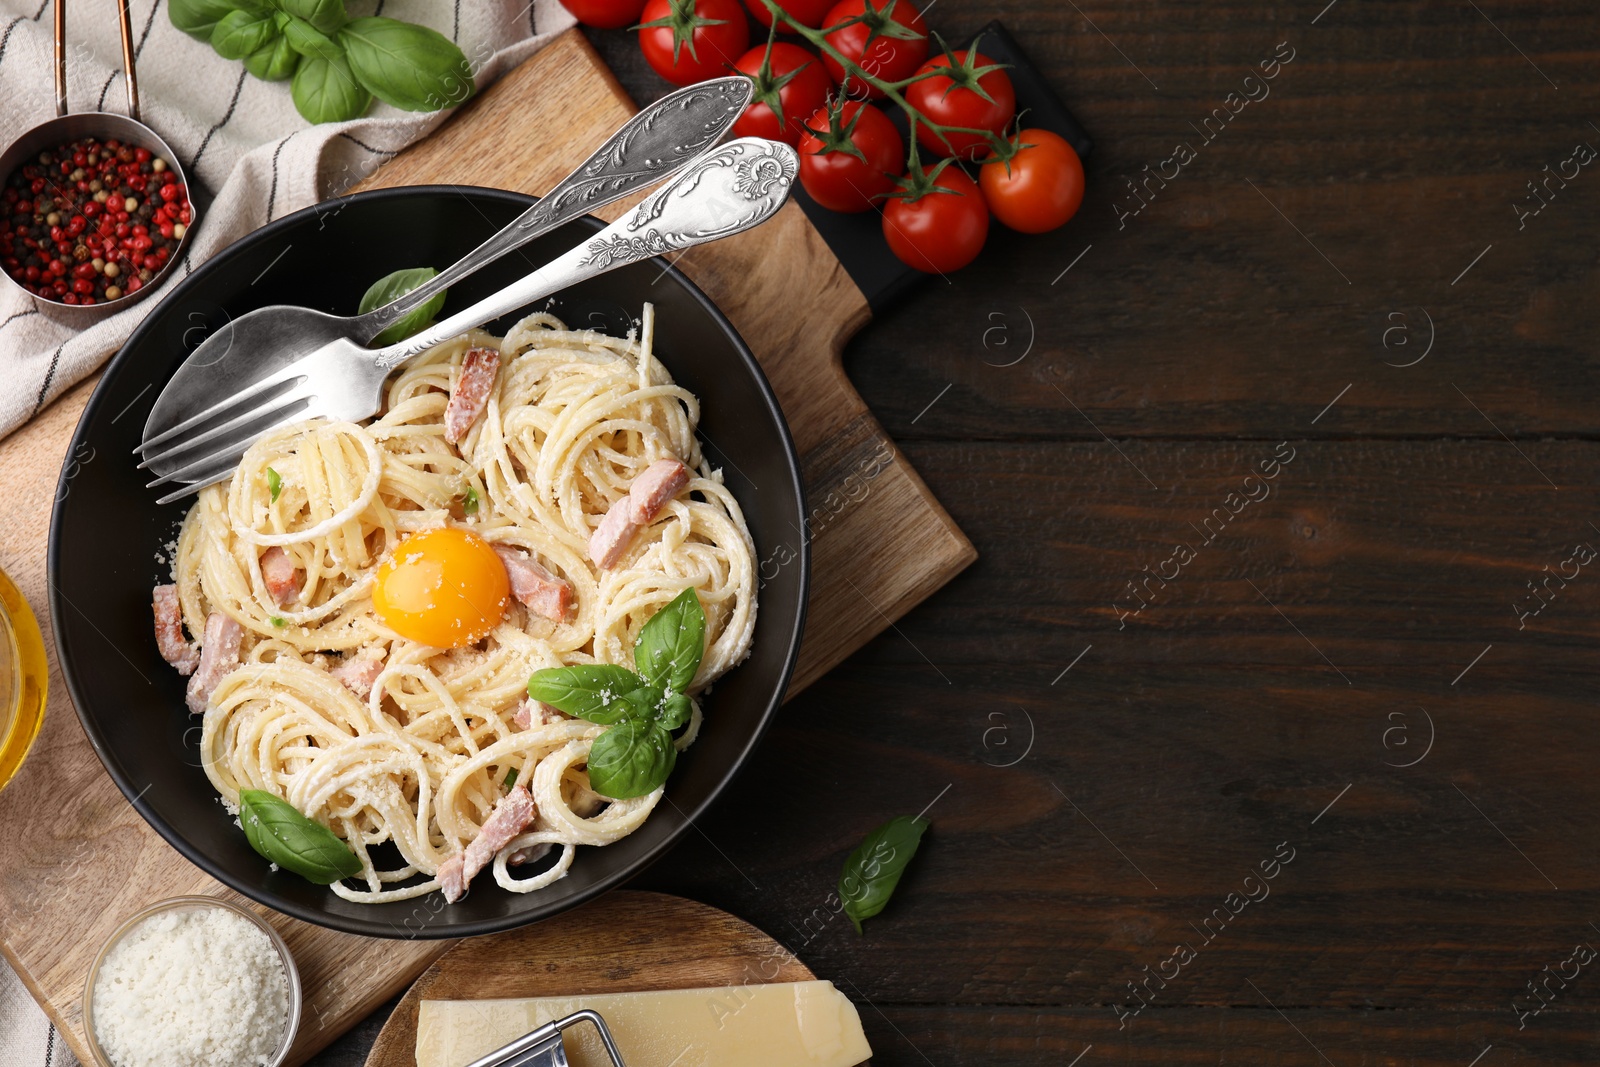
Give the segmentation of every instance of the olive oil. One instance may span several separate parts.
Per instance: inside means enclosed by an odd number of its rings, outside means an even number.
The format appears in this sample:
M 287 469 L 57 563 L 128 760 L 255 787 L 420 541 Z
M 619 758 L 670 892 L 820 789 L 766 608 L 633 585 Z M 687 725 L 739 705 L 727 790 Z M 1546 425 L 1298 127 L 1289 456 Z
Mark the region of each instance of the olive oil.
M 35 618 L 25 599 L 4 572 L 0 570 L 0 789 L 4 787 L 15 775 L 39 731 L 45 710 L 48 668 L 41 634 Z

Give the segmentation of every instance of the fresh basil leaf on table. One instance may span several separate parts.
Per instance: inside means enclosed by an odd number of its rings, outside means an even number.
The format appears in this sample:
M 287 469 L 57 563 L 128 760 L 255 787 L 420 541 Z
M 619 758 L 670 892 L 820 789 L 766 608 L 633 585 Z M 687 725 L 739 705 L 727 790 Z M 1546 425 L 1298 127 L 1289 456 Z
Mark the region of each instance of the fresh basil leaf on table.
M 358 314 L 364 314 L 389 303 L 427 282 L 437 275 L 438 271 L 430 267 L 397 270 L 377 280 L 365 292 L 358 306 Z M 448 290 L 443 290 L 393 323 L 373 339 L 373 343 L 381 346 L 395 343 L 408 337 L 430 324 L 442 308 L 448 295 Z
M 458 45 L 432 29 L 383 17 L 370 17 L 353 20 L 340 30 L 337 38 L 346 51 L 352 69 L 360 83 L 377 98 L 402 110 L 429 111 L 462 103 L 472 95 L 475 88 L 470 68 Z
M 295 72 L 301 57 L 290 45 L 287 39 L 280 35 L 268 44 L 244 58 L 244 65 L 251 74 L 264 81 L 281 81 L 290 78 Z
M 363 866 L 355 853 L 326 827 L 308 818 L 284 800 L 262 790 L 243 790 L 240 795 L 239 818 L 250 845 L 264 858 L 317 884 L 324 885 L 361 872 Z
M 860 934 L 863 920 L 876 916 L 884 910 L 910 860 L 915 854 L 929 823 L 924 819 L 901 816 L 891 820 L 871 832 L 847 858 L 837 886 L 844 910 Z
M 272 15 L 234 9 L 217 22 L 211 34 L 210 41 L 215 51 L 224 58 L 237 60 L 244 59 L 272 43 L 280 33 Z
M 692 684 L 704 653 L 706 619 L 695 589 L 690 586 L 649 619 L 641 629 L 635 644 L 634 655 L 636 670 L 646 681 L 681 694 Z
M 677 752 L 670 732 L 659 723 L 647 720 L 627 720 L 612 727 L 595 740 L 588 756 L 588 771 L 592 788 L 603 796 L 620 800 L 646 795 L 665 783 L 675 764 Z
M 531 698 L 550 705 L 569 715 L 602 725 L 612 725 L 640 715 L 638 704 L 627 699 L 642 687 L 641 679 L 631 671 L 619 666 L 600 664 L 579 665 L 535 671 L 526 687 Z
M 291 84 L 291 94 L 298 112 L 310 122 L 317 123 L 349 120 L 361 116 L 371 104 L 372 96 L 357 83 L 346 59 L 341 56 L 332 59 L 315 56 L 303 56 Z
M 283 12 L 308 23 L 322 34 L 331 35 L 337 32 L 348 20 L 343 0 L 274 0 L 275 6 Z

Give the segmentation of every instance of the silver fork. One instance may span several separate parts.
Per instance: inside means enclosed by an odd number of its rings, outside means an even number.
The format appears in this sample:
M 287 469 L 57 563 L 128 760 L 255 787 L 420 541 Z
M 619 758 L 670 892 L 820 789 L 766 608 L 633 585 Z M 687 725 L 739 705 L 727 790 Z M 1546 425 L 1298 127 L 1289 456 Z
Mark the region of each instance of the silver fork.
M 383 382 L 395 368 L 441 342 L 609 270 L 658 255 L 670 254 L 747 230 L 772 217 L 784 204 L 799 167 L 795 151 L 786 145 L 757 138 L 733 140 L 695 160 L 672 181 L 647 198 L 631 214 L 525 278 L 399 343 L 373 351 L 343 336 L 146 441 L 146 465 L 162 473 L 146 486 L 181 485 L 159 499 L 166 504 L 228 476 L 252 441 L 276 427 L 312 418 L 360 421 L 379 410 Z
M 189 354 L 159 395 L 148 416 L 139 453 L 144 452 L 165 433 L 222 397 L 234 394 L 314 350 L 343 337 L 365 345 L 431 297 L 511 251 L 580 216 L 664 180 L 723 139 L 751 99 L 752 83 L 742 76 L 715 79 L 671 93 L 626 121 L 582 164 L 528 210 L 440 274 L 388 304 L 358 316 L 335 316 L 304 307 L 278 305 L 256 309 L 224 324 Z

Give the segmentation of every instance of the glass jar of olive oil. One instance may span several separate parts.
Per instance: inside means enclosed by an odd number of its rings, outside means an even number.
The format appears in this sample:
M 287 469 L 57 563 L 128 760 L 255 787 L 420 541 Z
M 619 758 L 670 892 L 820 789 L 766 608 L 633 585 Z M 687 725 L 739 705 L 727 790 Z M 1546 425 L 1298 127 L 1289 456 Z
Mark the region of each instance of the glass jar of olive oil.
M 37 622 L 25 599 L 4 572 L 0 570 L 0 789 L 15 776 L 42 725 L 46 701 L 47 665 L 42 638 Z

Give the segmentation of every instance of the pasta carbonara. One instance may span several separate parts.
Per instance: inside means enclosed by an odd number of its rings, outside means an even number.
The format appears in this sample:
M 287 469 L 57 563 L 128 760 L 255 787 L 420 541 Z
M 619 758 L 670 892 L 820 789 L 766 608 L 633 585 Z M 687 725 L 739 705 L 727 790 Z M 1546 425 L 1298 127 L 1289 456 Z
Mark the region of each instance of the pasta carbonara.
M 592 791 L 585 767 L 590 745 L 608 728 L 564 715 L 526 697 L 532 671 L 576 664 L 633 665 L 634 641 L 646 620 L 688 587 L 695 589 L 706 618 L 706 648 L 689 695 L 693 697 L 749 653 L 756 611 L 752 540 L 737 502 L 705 460 L 697 438 L 698 400 L 675 382 L 652 350 L 653 308 L 645 306 L 637 340 L 571 330 L 549 313 L 525 317 L 501 340 L 478 330 L 435 347 L 390 378 L 381 414 L 366 424 L 314 421 L 276 430 L 253 444 L 230 481 L 203 490 L 183 524 L 174 561 L 175 586 L 156 590 L 157 631 L 163 654 L 190 677 L 191 706 L 203 715 L 201 746 L 205 771 L 225 803 L 236 807 L 242 789 L 267 790 L 333 831 L 361 860 L 362 872 L 331 887 L 352 902 L 390 902 L 442 889 L 455 900 L 477 869 L 489 865 L 499 886 L 523 894 L 564 877 L 579 845 L 609 845 L 643 825 L 663 792 L 615 801 Z M 512 594 L 481 636 L 453 648 L 416 640 L 374 605 L 384 565 L 408 538 L 440 529 L 457 533 L 439 552 L 463 552 L 486 543 L 506 570 Z M 469 583 L 459 591 L 466 612 L 429 602 L 415 609 L 421 622 L 465 626 L 487 597 Z M 701 727 L 698 703 L 674 744 L 686 749 Z M 199 642 L 185 645 L 178 617 Z

